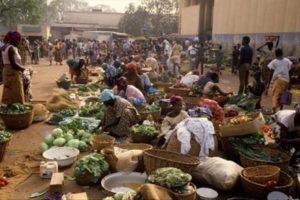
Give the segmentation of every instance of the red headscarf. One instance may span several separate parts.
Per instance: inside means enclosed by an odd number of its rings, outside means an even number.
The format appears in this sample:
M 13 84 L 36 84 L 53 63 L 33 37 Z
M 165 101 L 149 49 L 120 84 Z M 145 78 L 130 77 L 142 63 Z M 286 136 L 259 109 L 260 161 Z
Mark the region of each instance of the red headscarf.
M 182 101 L 183 101 L 183 98 L 181 96 L 173 95 L 170 99 L 170 103 L 171 105 L 175 105 L 177 103 L 175 102 Z
M 128 82 L 126 78 L 124 77 L 120 77 L 117 81 L 117 86 L 119 90 L 126 90 L 127 86 L 128 86 Z
M 19 32 L 15 31 L 9 31 L 5 36 L 3 41 L 5 42 L 3 43 L 9 43 L 15 45 L 21 41 L 21 34 Z
M 137 64 L 135 64 L 131 62 L 131 64 L 130 62 L 127 66 L 128 69 L 133 71 L 136 76 L 138 76 L 138 71 L 136 65 Z

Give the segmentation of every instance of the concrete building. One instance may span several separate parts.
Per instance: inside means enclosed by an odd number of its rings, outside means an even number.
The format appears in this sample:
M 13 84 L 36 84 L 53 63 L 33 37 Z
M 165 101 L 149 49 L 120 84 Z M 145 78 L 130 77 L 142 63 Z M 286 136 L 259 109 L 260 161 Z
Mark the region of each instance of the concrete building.
M 221 43 L 229 48 L 232 44 L 240 43 L 242 37 L 246 35 L 250 36 L 252 40 L 251 44 L 256 47 L 266 42 L 266 40 L 272 40 L 273 36 L 280 36 L 280 41 L 279 45 L 283 48 L 286 54 L 295 54 L 300 53 L 300 0 L 212 0 L 180 0 L 180 28 L 179 32 L 184 37 L 191 38 L 196 37 L 200 33 L 201 39 L 211 39 L 217 43 Z
M 17 27 L 17 31 L 20 32 L 23 37 L 27 37 L 30 41 L 39 40 L 46 39 L 50 37 L 50 27 L 46 25 L 36 25 L 22 24 L 18 24 Z
M 76 32 L 81 31 L 117 31 L 119 22 L 121 18 L 125 15 L 121 13 L 110 13 L 104 12 L 97 10 L 93 10 L 91 11 L 73 11 L 65 12 L 60 22 L 55 22 L 51 23 L 51 33 L 54 38 L 62 38 L 66 35 L 74 31 Z

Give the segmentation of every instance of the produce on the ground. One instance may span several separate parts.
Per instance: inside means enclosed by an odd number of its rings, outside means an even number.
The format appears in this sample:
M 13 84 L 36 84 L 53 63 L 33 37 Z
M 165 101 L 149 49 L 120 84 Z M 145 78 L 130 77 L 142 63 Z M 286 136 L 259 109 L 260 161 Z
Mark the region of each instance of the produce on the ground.
M 62 115 L 58 113 L 54 113 L 56 114 L 53 114 L 49 120 L 50 123 L 53 124 L 58 125 L 59 123 L 59 122 L 63 121 L 65 117 Z
M 241 116 L 234 117 L 229 120 L 229 123 L 232 125 L 237 125 L 248 122 L 253 120 L 252 118 L 246 115 L 239 115 Z
M 71 108 L 67 108 L 63 109 L 60 111 L 58 113 L 65 117 L 71 117 L 75 115 L 76 114 L 76 110 Z
M 132 191 L 124 193 L 119 192 L 121 193 L 117 193 L 113 196 L 108 197 L 101 199 L 104 200 L 130 200 L 134 199 L 136 200 L 140 200 L 140 198 L 137 198 L 137 196 L 136 192 Z
M 182 170 L 176 168 L 170 167 L 167 167 L 163 168 L 159 168 L 149 175 L 148 180 L 151 183 L 164 187 L 171 189 L 180 187 L 185 186 L 192 180 L 192 176 L 189 174 L 182 172 Z
M 46 115 L 48 111 L 46 107 L 42 104 L 38 103 L 39 104 L 34 104 L 33 107 L 33 112 L 35 117 L 38 116 L 42 116 Z
M 259 132 L 256 133 L 243 136 L 239 136 L 229 137 L 228 140 L 234 144 L 239 144 L 256 145 L 263 145 L 265 143 L 265 139 L 263 134 Z
M 148 113 L 156 111 L 160 109 L 160 106 L 156 105 L 158 104 L 152 103 L 154 104 L 144 106 L 140 111 L 142 113 Z
M 92 135 L 90 133 L 83 130 L 77 130 L 75 133 L 73 130 L 69 130 L 65 131 L 60 128 L 56 128 L 50 134 L 46 136 L 40 146 L 40 150 L 42 153 L 47 150 L 53 146 L 61 147 L 64 146 L 68 146 L 76 148 L 80 150 L 80 151 L 84 151 L 87 150 L 88 146 L 89 143 Z
M 84 117 L 94 117 L 101 120 L 104 116 L 105 108 L 104 104 L 99 102 L 88 102 L 90 103 L 86 103 L 84 106 L 80 107 L 79 116 Z
M 67 118 L 63 121 L 59 123 L 59 127 L 63 129 L 65 131 L 72 130 L 75 132 L 77 132 L 79 130 L 84 130 L 93 133 L 99 125 L 100 121 L 95 119 L 85 119 L 77 117 L 73 117 L 75 118 Z
M 62 109 L 69 108 L 75 109 L 77 108 L 77 104 L 71 99 L 69 95 L 65 90 L 61 89 L 54 89 L 53 92 L 50 97 L 46 104 L 47 109 L 52 112 L 58 112 L 62 110 Z
M 5 186 L 9 184 L 7 177 L 3 176 L 1 177 L 0 178 L 0 188 Z
M 235 150 L 236 148 L 240 155 L 241 154 L 250 159 L 256 160 L 269 162 L 276 163 L 282 162 L 283 159 L 279 156 L 274 156 L 266 152 L 261 149 L 256 149 L 250 146 L 246 145 L 235 145 Z
M 2 130 L 1 132 L 0 130 L 0 143 L 6 142 L 7 141 L 11 138 L 12 134 L 10 132 Z
M 76 165 L 74 171 L 74 177 L 78 178 L 83 177 L 88 177 L 90 182 L 95 183 L 97 183 L 100 178 L 107 173 L 109 169 L 109 165 L 102 154 L 95 153 L 91 153 L 91 154 L 85 156 L 76 162 Z
M 89 84 L 81 85 L 78 87 L 78 91 L 81 92 L 96 92 L 99 88 L 99 86 L 95 83 L 91 83 Z
M 32 107 L 27 105 L 24 105 L 19 103 L 15 103 L 13 104 L 9 104 L 5 106 L 3 106 L 2 105 L 1 110 L 0 112 L 6 114 L 23 114 L 28 113 L 32 111 Z
M 50 192 L 52 193 L 48 193 L 47 196 L 42 200 L 61 200 L 62 199 L 63 193 L 59 192 Z
M 136 125 L 132 127 L 131 128 L 131 132 L 134 134 L 138 134 L 151 137 L 159 135 L 157 134 L 160 132 L 156 129 L 154 125 L 143 124 L 141 125 Z

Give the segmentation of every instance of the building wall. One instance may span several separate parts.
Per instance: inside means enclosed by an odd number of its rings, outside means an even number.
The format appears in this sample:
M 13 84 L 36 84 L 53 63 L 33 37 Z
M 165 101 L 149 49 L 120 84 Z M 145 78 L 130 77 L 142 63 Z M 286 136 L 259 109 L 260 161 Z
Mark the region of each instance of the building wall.
M 180 34 L 183 35 L 196 35 L 198 34 L 199 22 L 199 5 L 193 5 L 195 6 L 184 7 L 186 8 L 182 9 L 180 20 L 181 21 L 180 30 Z
M 50 27 L 46 25 L 34 25 L 22 24 L 18 24 L 17 27 L 17 31 L 21 33 L 21 35 L 27 37 L 31 36 L 38 37 L 42 37 L 46 39 L 50 37 Z
M 94 11 L 92 12 L 65 12 L 63 18 L 63 23 L 70 24 L 93 24 L 98 25 L 102 27 L 113 28 L 117 30 L 120 19 L 122 18 L 124 14 L 120 13 L 106 13 Z

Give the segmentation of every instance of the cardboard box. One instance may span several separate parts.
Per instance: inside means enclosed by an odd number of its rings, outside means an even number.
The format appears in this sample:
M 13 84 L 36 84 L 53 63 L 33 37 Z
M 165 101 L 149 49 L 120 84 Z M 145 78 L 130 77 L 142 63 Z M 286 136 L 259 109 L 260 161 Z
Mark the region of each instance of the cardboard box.
M 262 113 L 257 113 L 249 116 L 254 119 L 254 120 L 237 125 L 228 125 L 220 126 L 220 136 L 223 137 L 239 136 L 256 133 L 257 132 L 265 125 L 265 121 L 263 116 Z M 227 125 L 231 118 L 229 118 L 225 120 Z
M 62 187 L 64 183 L 64 173 L 53 173 L 50 183 L 50 190 L 54 192 L 55 191 L 62 191 Z

